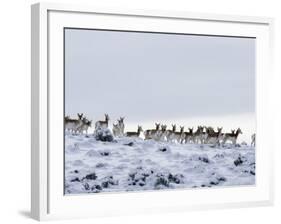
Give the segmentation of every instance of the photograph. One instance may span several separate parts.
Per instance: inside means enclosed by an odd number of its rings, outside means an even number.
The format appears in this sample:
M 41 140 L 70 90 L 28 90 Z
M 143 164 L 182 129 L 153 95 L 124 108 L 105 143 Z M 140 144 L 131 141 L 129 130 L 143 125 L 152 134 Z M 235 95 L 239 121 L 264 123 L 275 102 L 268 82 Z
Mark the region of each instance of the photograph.
M 64 27 L 64 115 L 64 131 L 64 191 L 65 195 L 97 193 L 114 193 L 148 191 L 187 189 L 193 190 L 198 189 L 255 186 L 256 180 L 256 37 L 226 36 L 186 33 L 156 32 L 124 30 L 70 28 Z

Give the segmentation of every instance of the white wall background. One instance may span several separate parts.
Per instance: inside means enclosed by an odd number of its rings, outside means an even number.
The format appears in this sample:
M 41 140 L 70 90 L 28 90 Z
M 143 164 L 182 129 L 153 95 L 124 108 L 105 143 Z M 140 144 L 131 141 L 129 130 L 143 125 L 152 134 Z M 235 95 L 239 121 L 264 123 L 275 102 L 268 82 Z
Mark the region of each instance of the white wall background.
M 25 0 L 7 0 L 1 1 L 0 12 L 0 94 L 0 151 L 0 223 L 30 223 L 35 222 L 29 218 L 30 198 L 30 4 L 37 1 Z M 83 4 L 91 4 L 110 7 L 146 9 L 179 10 L 201 12 L 276 17 L 275 30 L 275 78 L 272 90 L 272 109 L 276 120 L 273 132 L 275 144 L 275 177 L 276 199 L 273 207 L 203 211 L 181 213 L 159 214 L 144 216 L 109 218 L 104 218 L 96 220 L 80 220 L 79 223 L 132 223 L 136 224 L 145 223 L 214 223 L 218 224 L 223 223 L 231 224 L 244 223 L 281 223 L 281 198 L 280 194 L 281 184 L 281 177 L 280 173 L 281 167 L 281 145 L 278 141 L 280 133 L 281 115 L 280 99 L 281 93 L 280 63 L 281 17 L 281 7 L 278 0 L 204 0 L 125 0 L 82 0 L 78 1 L 72 0 L 66 1 L 59 0 L 55 2 L 67 2 Z M 77 223 L 77 220 L 58 222 L 60 223 Z

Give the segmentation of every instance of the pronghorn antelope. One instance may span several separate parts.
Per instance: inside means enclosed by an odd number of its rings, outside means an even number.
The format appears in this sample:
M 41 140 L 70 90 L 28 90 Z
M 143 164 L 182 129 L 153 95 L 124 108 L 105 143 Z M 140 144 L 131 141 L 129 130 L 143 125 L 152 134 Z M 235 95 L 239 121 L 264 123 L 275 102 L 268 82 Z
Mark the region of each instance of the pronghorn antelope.
M 139 137 L 140 134 L 143 130 L 141 126 L 138 126 L 137 132 L 127 132 L 126 131 L 125 136 L 130 137 Z
M 108 115 L 109 114 L 105 114 L 105 119 L 106 120 L 102 121 L 101 120 L 96 122 L 95 124 L 95 128 L 96 130 L 100 128 L 108 128 L 108 122 L 110 119 Z
M 124 127 L 125 129 L 124 122 L 124 118 L 126 117 L 119 117 L 121 118 L 117 120 L 118 123 L 117 124 L 113 124 L 113 128 L 112 129 L 114 136 L 119 137 L 124 136 Z
M 203 128 L 202 126 L 198 126 L 196 131 L 195 131 L 193 135 L 194 143 L 200 144 L 198 143 L 201 143 L 202 145 L 203 141 L 202 137 L 203 133 Z
M 205 144 L 206 143 L 208 132 L 207 134 L 208 130 L 212 131 L 213 129 L 214 128 L 203 126 L 202 125 L 202 129 L 200 138 L 201 144 Z M 207 131 L 204 131 L 204 127 L 205 129 Z
M 193 134 L 193 126 L 192 128 L 188 128 L 189 131 L 188 132 L 184 132 L 184 142 L 186 143 L 190 143 L 194 141 L 193 136 L 194 132 Z
M 240 128 L 238 128 L 235 133 L 225 133 L 223 136 L 223 144 L 225 144 L 225 142 L 230 141 L 231 141 L 233 145 L 236 145 L 236 142 L 239 134 L 242 134 L 242 132 Z
M 222 126 L 220 129 L 218 126 L 217 131 L 216 133 L 215 131 L 213 132 L 212 130 L 208 129 L 206 130 L 207 134 L 206 142 L 204 142 L 208 144 L 212 143 L 219 144 L 220 141 L 223 135 L 222 132 Z
M 88 134 L 88 128 L 91 127 L 92 123 L 92 120 L 89 120 L 84 117 L 82 120 L 82 125 L 81 123 L 80 127 L 77 128 L 77 131 L 82 134 L 83 134 L 83 131 L 86 131 L 86 134 Z
M 182 143 L 182 140 L 184 136 L 184 126 L 180 126 L 180 131 L 178 132 L 174 132 L 174 140 L 179 143 Z
M 164 141 L 167 134 L 167 130 L 165 129 L 167 129 L 167 125 L 161 125 L 161 129 L 159 133 L 158 139 L 156 140 L 163 140 Z
M 201 144 L 203 144 L 207 143 L 208 134 L 216 133 L 215 132 L 215 131 L 213 127 L 209 126 L 210 127 L 204 126 L 202 126 L 201 136 L 200 138 Z M 205 128 L 205 132 L 204 130 Z
M 256 134 L 254 134 L 256 133 L 252 134 L 251 139 L 251 146 L 255 146 L 256 144 Z
M 168 142 L 172 142 L 174 138 L 174 132 L 176 132 L 176 125 L 174 124 L 172 124 L 172 130 L 167 130 L 166 133 L 166 137 Z
M 208 133 L 215 133 L 215 131 L 213 127 L 209 126 L 210 127 L 204 126 L 202 128 L 201 139 L 200 139 L 202 144 L 204 143 L 208 143 L 207 142 Z M 205 128 L 205 132 L 204 130 Z
M 124 135 L 124 131 L 125 127 L 124 122 L 125 117 L 120 117 L 119 121 L 118 119 L 118 124 L 120 131 L 120 136 L 123 136 Z
M 158 136 L 160 131 L 160 123 L 155 123 L 156 129 L 152 129 L 144 131 L 144 135 L 146 140 L 149 139 L 157 139 Z
M 206 132 L 211 133 L 215 133 L 215 132 L 214 128 L 210 126 L 208 127 L 205 126 Z
M 78 112 L 77 116 L 78 114 L 78 119 L 72 119 L 68 116 L 66 116 L 64 120 L 65 124 L 65 129 L 71 132 L 72 132 L 76 133 L 78 129 L 82 124 L 83 113 L 79 114 Z
M 112 127 L 113 134 L 116 138 L 117 137 L 121 136 L 121 131 L 119 125 L 120 124 L 113 124 L 113 129 Z

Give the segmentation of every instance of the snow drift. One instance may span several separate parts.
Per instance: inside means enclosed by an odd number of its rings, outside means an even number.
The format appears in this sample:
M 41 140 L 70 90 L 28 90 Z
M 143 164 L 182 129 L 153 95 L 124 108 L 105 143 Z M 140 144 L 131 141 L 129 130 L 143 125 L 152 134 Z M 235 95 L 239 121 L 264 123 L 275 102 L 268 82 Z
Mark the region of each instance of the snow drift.
M 255 185 L 255 148 L 245 144 L 234 147 L 230 145 L 221 146 L 192 144 L 180 144 L 164 142 L 157 142 L 153 140 L 145 140 L 138 138 L 129 138 L 127 137 L 117 138 L 112 141 L 99 141 L 93 136 L 65 134 L 65 193 L 68 194 L 133 191 L 184 188 L 193 188 L 216 187 L 250 185 Z

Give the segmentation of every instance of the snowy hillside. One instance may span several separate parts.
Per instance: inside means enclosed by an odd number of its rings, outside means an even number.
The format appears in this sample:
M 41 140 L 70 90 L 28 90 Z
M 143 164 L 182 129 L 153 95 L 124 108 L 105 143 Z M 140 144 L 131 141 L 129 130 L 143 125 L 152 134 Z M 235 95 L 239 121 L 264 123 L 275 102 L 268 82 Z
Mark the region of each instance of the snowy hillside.
M 93 136 L 77 135 L 65 134 L 65 194 L 111 192 L 146 190 L 154 190 L 161 189 L 211 187 L 216 187 L 246 185 L 251 185 L 255 184 L 255 148 L 243 144 L 234 148 L 229 145 L 222 147 L 214 147 L 211 145 L 189 144 L 181 144 L 162 142 L 157 142 L 153 140 L 145 140 L 138 138 L 118 138 L 113 142 L 107 142 L 97 141 Z

